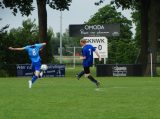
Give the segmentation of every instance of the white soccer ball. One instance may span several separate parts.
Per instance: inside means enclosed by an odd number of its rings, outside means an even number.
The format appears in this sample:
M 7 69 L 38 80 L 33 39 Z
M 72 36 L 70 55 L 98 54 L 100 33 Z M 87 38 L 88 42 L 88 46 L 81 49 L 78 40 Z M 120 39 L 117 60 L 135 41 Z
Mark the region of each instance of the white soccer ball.
M 47 71 L 48 67 L 46 64 L 42 64 L 41 66 L 41 70 L 45 71 L 46 69 Z

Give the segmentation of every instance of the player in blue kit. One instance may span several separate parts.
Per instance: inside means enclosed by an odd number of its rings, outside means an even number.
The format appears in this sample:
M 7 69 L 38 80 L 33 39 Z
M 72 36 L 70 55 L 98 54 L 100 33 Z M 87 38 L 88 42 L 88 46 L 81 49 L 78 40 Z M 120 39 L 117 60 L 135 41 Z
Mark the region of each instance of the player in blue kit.
M 90 68 L 93 64 L 93 52 L 95 52 L 99 59 L 100 62 L 101 60 L 101 58 L 97 50 L 96 49 L 96 48 L 89 44 L 86 44 L 86 40 L 85 39 L 81 39 L 80 42 L 81 47 L 82 45 L 82 56 L 79 58 L 83 60 L 83 63 L 82 63 L 84 70 L 78 74 L 76 75 L 78 80 L 84 75 L 85 75 L 85 77 L 89 79 L 91 81 L 96 84 L 97 88 L 98 86 L 99 88 L 100 82 L 93 78 L 90 73 Z
M 31 80 L 29 80 L 29 88 L 31 88 L 33 83 L 37 80 L 40 75 L 41 61 L 40 55 L 39 53 L 42 47 L 46 45 L 46 43 L 40 43 L 38 44 L 28 45 L 24 47 L 18 48 L 9 47 L 10 50 L 18 51 L 22 51 L 23 50 L 27 51 L 29 57 L 32 63 L 32 67 L 34 71 L 34 74 Z

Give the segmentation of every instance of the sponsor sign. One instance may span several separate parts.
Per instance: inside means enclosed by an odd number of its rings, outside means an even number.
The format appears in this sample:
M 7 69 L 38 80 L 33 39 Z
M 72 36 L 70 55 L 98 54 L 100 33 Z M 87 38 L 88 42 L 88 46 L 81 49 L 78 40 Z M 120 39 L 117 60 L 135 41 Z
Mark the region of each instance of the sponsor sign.
M 97 76 L 142 76 L 143 74 L 143 70 L 142 70 L 144 66 L 145 65 L 139 64 L 97 64 L 96 66 L 96 70 Z
M 81 24 L 77 25 L 69 25 L 69 36 L 72 37 L 81 37 L 79 36 L 86 37 L 93 36 L 95 37 L 100 36 L 98 37 L 103 36 L 109 37 L 114 36 L 112 37 L 116 36 L 119 36 L 120 32 L 120 24 L 91 24 L 93 25 L 85 24 Z
M 127 76 L 127 67 L 125 66 L 113 66 L 112 68 L 113 76 Z
M 45 72 L 44 70 L 44 75 L 42 76 L 47 77 L 64 77 L 65 75 L 65 65 L 61 64 L 63 65 L 59 65 L 47 64 L 48 68 Z M 33 72 L 32 67 L 30 64 L 18 64 L 16 65 L 17 71 L 17 76 L 21 77 L 24 76 L 24 77 L 29 76 L 33 76 Z
M 85 37 L 83 38 L 87 40 L 87 44 L 90 44 L 94 46 L 94 48 L 95 46 L 98 51 L 102 59 L 103 58 L 108 58 L 108 39 L 105 37 Z M 98 58 L 96 54 L 95 53 L 93 54 L 94 58 Z

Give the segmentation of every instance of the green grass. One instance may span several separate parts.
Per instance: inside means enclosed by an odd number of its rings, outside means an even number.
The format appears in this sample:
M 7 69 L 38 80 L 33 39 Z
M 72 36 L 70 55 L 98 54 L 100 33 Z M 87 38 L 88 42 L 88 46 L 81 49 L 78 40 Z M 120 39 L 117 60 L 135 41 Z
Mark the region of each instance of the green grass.
M 97 77 L 97 79 L 101 81 L 102 85 L 100 89 L 96 91 L 95 85 L 91 83 L 91 82 L 84 78 L 78 81 L 75 77 L 66 76 L 62 78 L 48 78 L 40 79 L 33 85 L 32 89 L 28 89 L 28 80 L 31 78 L 0 78 L 0 119 L 160 119 L 160 100 L 159 96 L 160 92 L 160 79 L 155 77 L 156 78 L 144 77 Z

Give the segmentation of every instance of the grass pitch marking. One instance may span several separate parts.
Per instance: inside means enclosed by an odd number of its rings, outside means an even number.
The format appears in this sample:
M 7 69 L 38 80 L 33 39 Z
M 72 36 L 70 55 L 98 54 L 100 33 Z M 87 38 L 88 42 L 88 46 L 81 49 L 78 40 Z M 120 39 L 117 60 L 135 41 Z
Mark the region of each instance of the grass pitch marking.
M 104 91 L 103 88 L 96 88 L 95 91 Z

